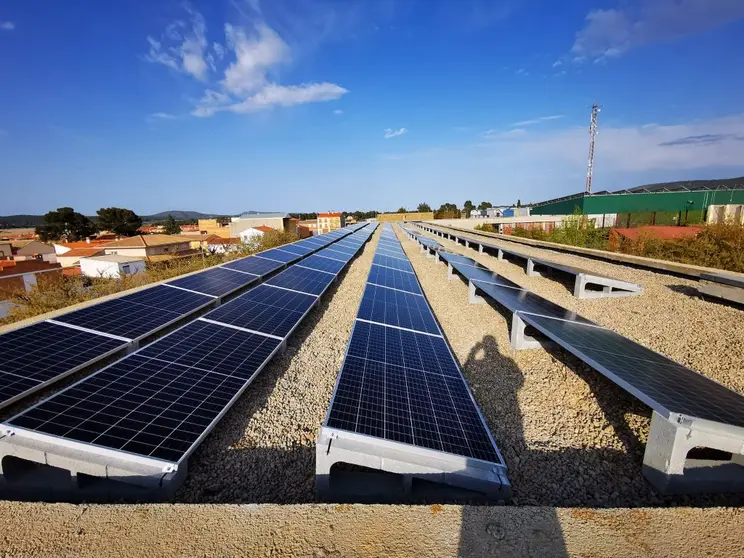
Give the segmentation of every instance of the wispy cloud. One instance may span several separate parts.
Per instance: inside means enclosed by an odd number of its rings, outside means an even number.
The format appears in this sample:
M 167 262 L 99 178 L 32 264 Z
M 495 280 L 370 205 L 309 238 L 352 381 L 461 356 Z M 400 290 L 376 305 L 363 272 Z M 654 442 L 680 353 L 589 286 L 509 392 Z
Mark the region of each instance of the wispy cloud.
M 332 114 L 339 115 L 343 114 L 343 110 L 339 109 L 337 109 L 332 112 L 334 113 Z
M 564 115 L 551 115 L 523 121 L 513 123 L 511 126 L 516 127 L 521 127 L 539 124 L 544 122 L 556 120 L 564 118 Z
M 0 30 L 7 31 L 11 31 L 15 29 L 15 23 L 10 21 L 0 21 Z
M 226 23 L 224 27 L 225 43 L 214 42 L 208 47 L 204 18 L 197 12 L 187 7 L 192 22 L 191 31 L 184 33 L 185 23 L 177 21 L 167 27 L 160 41 L 149 37 L 150 49 L 145 59 L 189 74 L 202 81 L 211 82 L 190 114 L 199 117 L 209 117 L 218 112 L 248 113 L 277 107 L 332 100 L 342 96 L 349 91 L 337 84 L 326 82 L 313 82 L 294 85 L 280 85 L 272 79 L 280 66 L 289 64 L 292 58 L 291 48 L 276 31 L 260 18 L 260 4 L 254 1 L 251 6 L 253 24 L 246 28 Z M 222 67 L 222 78 L 215 81 L 209 79 L 210 69 L 218 74 L 218 66 Z M 164 46 L 166 39 L 176 46 Z
M 742 167 L 742 153 L 744 137 L 744 113 L 722 118 L 685 124 L 667 125 L 650 124 L 635 126 L 613 127 L 601 127 L 601 133 L 597 141 L 597 168 L 613 172 L 644 172 L 658 170 L 680 170 L 713 167 Z M 504 161 L 523 161 L 527 165 L 536 158 L 548 164 L 559 162 L 568 163 L 578 169 L 585 168 L 587 135 L 585 127 L 573 127 L 556 130 L 529 133 L 524 130 L 489 134 L 487 143 L 478 144 L 495 150 L 492 156 Z
M 744 18 L 744 3 L 740 0 L 634 0 L 628 8 L 620 9 L 592 10 L 587 14 L 585 27 L 578 32 L 571 53 L 574 62 L 617 57 L 635 48 L 652 43 L 671 41 L 713 29 L 729 22 Z
M 148 35 L 149 50 L 144 58 L 149 62 L 164 65 L 174 70 L 189 74 L 203 82 L 207 79 L 209 65 L 205 53 L 207 46 L 205 21 L 201 14 L 195 11 L 186 4 L 184 6 L 190 18 L 190 25 L 178 20 L 168 25 L 159 40 Z
M 179 117 L 171 113 L 159 112 L 148 115 L 147 120 L 173 120 Z
M 553 68 L 555 68 L 560 66 L 564 63 L 560 60 L 556 60 L 552 65 Z
M 522 137 L 526 134 L 526 130 L 519 128 L 506 131 L 492 130 L 488 130 L 482 134 L 482 137 L 487 140 L 508 140 Z
M 518 75 L 522 75 L 527 76 L 529 75 L 529 72 L 523 68 L 519 68 L 515 73 Z
M 407 128 L 403 127 L 396 130 L 390 129 L 389 128 L 384 131 L 384 139 L 388 139 L 403 135 L 407 133 Z

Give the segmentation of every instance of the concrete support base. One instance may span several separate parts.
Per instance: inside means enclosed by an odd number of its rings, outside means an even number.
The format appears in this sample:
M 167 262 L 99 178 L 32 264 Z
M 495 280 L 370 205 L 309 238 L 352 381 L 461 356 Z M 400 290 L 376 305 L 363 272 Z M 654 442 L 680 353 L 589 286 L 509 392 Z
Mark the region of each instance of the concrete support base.
M 674 494 L 691 494 L 744 492 L 744 430 L 742 429 L 698 419 L 689 419 L 676 414 L 668 419 L 654 411 L 643 461 L 643 473 L 647 480 L 663 495 Z M 687 459 L 688 453 L 695 448 L 709 448 L 729 453 L 733 456 L 728 460 L 696 459 Z
M 547 342 L 542 342 L 533 337 L 526 334 L 525 332 L 527 325 L 522 319 L 517 312 L 514 312 L 512 316 L 510 339 L 511 347 L 516 350 L 522 350 L 539 348 L 547 345 Z

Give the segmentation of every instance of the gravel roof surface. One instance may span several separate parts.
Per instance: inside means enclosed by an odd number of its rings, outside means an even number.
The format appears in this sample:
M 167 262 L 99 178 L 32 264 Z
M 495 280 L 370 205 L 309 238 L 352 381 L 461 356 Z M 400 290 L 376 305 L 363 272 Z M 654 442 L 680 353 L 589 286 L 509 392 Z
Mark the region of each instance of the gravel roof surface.
M 466 283 L 460 280 L 446 281 L 446 267 L 419 253 L 416 242 L 402 241 L 429 301 L 448 338 L 507 463 L 515 494 L 514 503 L 569 506 L 631 506 L 685 503 L 707 504 L 742 503 L 740 496 L 660 498 L 640 473 L 650 421 L 650 409 L 565 351 L 538 349 L 514 352 L 509 345 L 507 319 L 490 305 L 468 305 Z M 695 282 L 663 274 L 525 246 L 514 246 L 520 251 L 640 284 L 646 289 L 641 296 L 611 299 L 578 300 L 566 286 L 552 279 L 527 277 L 522 266 L 475 252 L 453 242 L 430 235 L 452 251 L 466 255 L 528 289 L 682 363 L 742 393 L 744 389 L 744 334 L 742 310 L 694 297 Z

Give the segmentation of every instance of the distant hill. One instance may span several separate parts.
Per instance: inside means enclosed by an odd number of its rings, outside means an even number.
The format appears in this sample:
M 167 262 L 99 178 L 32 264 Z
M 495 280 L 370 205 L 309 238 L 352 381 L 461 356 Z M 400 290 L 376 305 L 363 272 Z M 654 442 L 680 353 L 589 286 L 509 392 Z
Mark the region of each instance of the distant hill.
M 206 214 L 194 211 L 174 210 L 170 210 L 151 215 L 142 215 L 141 217 L 145 222 L 158 221 L 162 221 L 168 219 L 168 215 L 172 215 L 175 220 L 198 219 L 205 219 L 223 216 L 222 214 Z
M 43 223 L 43 215 L 20 214 L 16 215 L 0 216 L 0 229 L 7 228 L 32 228 Z M 194 211 L 172 210 L 150 215 L 141 215 L 143 222 L 165 221 L 170 213 L 176 220 L 197 219 L 204 219 L 224 216 L 220 214 L 206 214 Z M 95 222 L 97 219 L 97 215 L 87 217 Z

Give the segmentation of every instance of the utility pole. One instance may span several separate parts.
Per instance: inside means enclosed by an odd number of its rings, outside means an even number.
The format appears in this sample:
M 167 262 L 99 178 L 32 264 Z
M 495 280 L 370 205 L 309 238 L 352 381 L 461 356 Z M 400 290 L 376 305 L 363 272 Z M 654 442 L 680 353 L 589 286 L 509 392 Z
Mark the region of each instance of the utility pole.
M 600 106 L 595 103 L 592 108 L 589 133 L 590 137 L 589 146 L 589 153 L 586 182 L 586 193 L 591 195 L 591 190 L 594 164 L 595 150 L 595 143 L 597 131 L 597 125 L 598 115 L 600 111 Z

